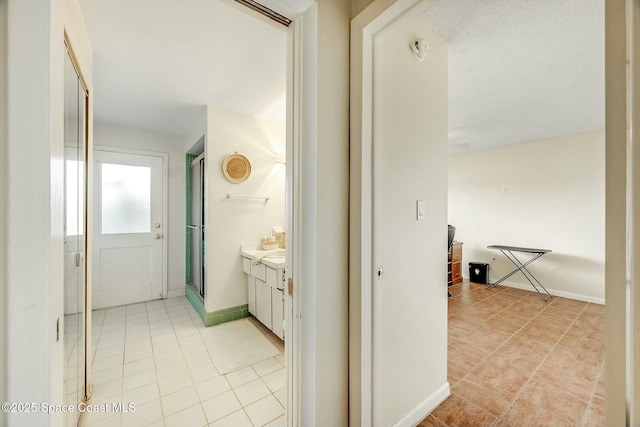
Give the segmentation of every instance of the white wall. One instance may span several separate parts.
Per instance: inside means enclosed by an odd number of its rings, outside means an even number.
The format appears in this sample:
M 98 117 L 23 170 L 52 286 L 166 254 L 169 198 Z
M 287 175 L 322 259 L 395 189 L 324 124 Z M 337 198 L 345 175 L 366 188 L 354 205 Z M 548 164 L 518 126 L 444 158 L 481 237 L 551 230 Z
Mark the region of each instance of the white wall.
M 63 120 L 63 60 L 65 55 L 63 31 L 67 27 L 73 42 L 86 37 L 82 23 L 67 19 L 65 14 L 76 15 L 65 7 L 77 7 L 76 1 L 46 0 L 9 0 L 7 20 L 8 153 L 7 158 L 7 194 L 6 227 L 7 258 L 6 293 L 7 323 L 6 382 L 6 400 L 13 402 L 44 402 L 61 405 L 63 398 L 63 340 L 56 341 L 56 320 L 63 316 L 63 189 L 64 185 Z M 62 414 L 37 413 L 9 413 L 6 420 L 9 425 L 62 425 Z M 78 59 L 90 85 L 91 77 L 88 44 L 79 42 Z
M 202 147 L 197 146 L 195 151 L 191 151 L 201 138 L 201 137 L 207 133 L 207 122 L 208 112 L 207 114 L 208 106 L 202 106 L 201 109 L 193 119 L 189 132 L 184 138 L 184 152 L 192 154 L 201 154 L 202 150 L 204 150 L 204 141 Z
M 62 86 L 62 66 L 56 67 L 62 57 L 62 17 L 52 18 L 49 1 L 13 1 L 9 3 L 8 30 L 9 144 L 8 167 L 9 189 L 9 208 L 7 213 L 8 269 L 7 285 L 8 329 L 7 361 L 9 368 L 7 378 L 7 399 L 11 401 L 51 401 L 53 397 L 60 398 L 62 382 L 54 392 L 53 378 L 56 367 L 61 367 L 62 342 L 55 342 L 55 321 L 63 312 L 55 301 L 57 294 L 62 294 L 63 284 L 62 270 L 54 267 L 55 262 L 62 264 L 62 211 L 52 211 L 54 198 L 62 199 L 62 175 L 58 176 L 52 171 L 52 165 L 62 161 L 62 98 L 58 99 L 55 84 Z M 8 424 L 19 425 L 49 424 L 47 414 L 8 414 Z M 55 46 L 52 25 L 60 32 L 59 47 Z M 59 106 L 60 117 L 53 118 L 53 106 Z M 19 166 L 29 159 L 29 174 Z
M 7 33 L 7 0 L 0 0 L 0 124 L 0 301 L 6 301 L 7 266 L 6 261 L 7 247 L 6 236 L 7 230 L 6 211 L 8 206 L 6 190 L 8 185 L 7 176 L 7 112 L 7 63 L 6 59 Z M 0 402 L 6 401 L 6 377 L 7 373 L 6 358 L 6 334 L 7 328 L 5 304 L 0 303 Z M 0 413 L 0 425 L 6 425 L 5 413 Z
M 407 22 L 395 23 L 374 39 L 374 119 L 373 123 L 374 213 L 374 266 L 384 266 L 383 278 L 373 280 L 373 424 L 388 426 L 400 422 L 404 425 L 417 420 L 406 419 L 415 411 L 419 421 L 448 395 L 446 347 L 447 338 L 447 311 L 445 253 L 446 244 L 447 116 L 447 44 L 416 19 Z M 425 62 L 417 62 L 408 45 L 417 38 L 425 38 L 429 45 L 429 54 Z M 423 200 L 426 204 L 425 219 L 418 221 L 416 215 L 416 200 Z
M 308 18 L 317 17 L 316 23 L 305 21 L 308 33 L 302 34 L 305 45 L 304 69 L 302 78 L 305 92 L 303 96 L 303 118 L 301 141 L 302 160 L 301 164 L 302 210 L 300 221 L 302 228 L 302 260 L 300 280 L 294 285 L 301 293 L 301 338 L 302 350 L 300 391 L 302 403 L 300 425 L 333 426 L 348 425 L 348 265 L 349 159 L 349 40 L 351 5 L 349 1 L 320 0 Z M 317 96 L 315 105 L 304 102 Z
M 286 138 L 284 125 L 259 120 L 243 114 L 209 108 L 205 152 L 207 206 L 205 215 L 206 245 L 205 280 L 206 284 L 205 307 L 207 313 L 248 303 L 246 276 L 242 270 L 240 246 L 260 243 L 260 231 L 270 232 L 273 225 L 285 226 L 285 163 L 277 163 L 278 156 L 285 153 Z M 231 183 L 223 176 L 222 165 L 225 157 L 236 152 L 243 155 L 251 162 L 251 174 L 247 180 L 238 184 Z M 254 199 L 227 199 L 226 194 L 270 197 L 269 201 Z
M 446 264 L 443 252 L 446 245 L 447 133 L 447 48 L 445 43 L 412 17 L 426 3 L 410 0 L 376 0 L 352 21 L 351 136 L 350 289 L 350 425 L 416 425 L 448 395 L 446 338 L 447 330 Z M 417 62 L 411 52 L 410 43 L 419 38 L 427 38 L 431 51 L 425 62 Z M 425 221 L 416 221 L 416 200 L 426 201 Z M 378 266 L 383 266 L 383 278 L 379 280 L 373 277 Z
M 94 121 L 94 145 L 98 147 L 102 146 L 134 149 L 168 154 L 169 159 L 168 218 L 168 231 L 165 242 L 168 246 L 168 286 L 169 296 L 183 295 L 185 283 L 185 182 L 186 173 L 184 143 L 183 137 L 146 130 L 120 126 L 102 122 Z
M 482 151 L 449 156 L 449 223 L 456 226 L 456 240 L 463 242 L 463 276 L 468 277 L 468 261 L 491 262 L 492 257 L 497 257 L 490 275 L 494 281 L 512 270 L 512 265 L 500 252 L 487 249 L 488 245 L 497 244 L 552 249 L 552 253 L 544 256 L 531 265 L 530 270 L 552 294 L 594 302 L 604 303 L 605 223 L 605 187 L 604 132 L 588 132 Z M 519 272 L 507 280 L 507 284 L 534 290 Z

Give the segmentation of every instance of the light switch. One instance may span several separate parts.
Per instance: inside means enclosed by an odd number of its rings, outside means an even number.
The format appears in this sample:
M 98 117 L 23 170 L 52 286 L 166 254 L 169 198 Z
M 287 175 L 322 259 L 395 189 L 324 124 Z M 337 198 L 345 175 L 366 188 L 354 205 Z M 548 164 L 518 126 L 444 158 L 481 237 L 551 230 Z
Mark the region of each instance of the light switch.
M 417 220 L 424 220 L 425 218 L 425 211 L 426 209 L 424 200 L 417 200 L 416 204 L 416 208 Z

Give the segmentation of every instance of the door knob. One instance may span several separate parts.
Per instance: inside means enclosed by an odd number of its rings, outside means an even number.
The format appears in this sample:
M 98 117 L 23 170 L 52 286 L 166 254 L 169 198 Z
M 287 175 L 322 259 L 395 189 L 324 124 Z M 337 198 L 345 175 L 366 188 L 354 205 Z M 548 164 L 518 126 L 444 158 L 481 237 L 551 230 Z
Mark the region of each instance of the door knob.
M 155 223 L 154 226 L 155 229 L 159 229 L 161 226 L 161 224 L 159 223 Z
M 154 237 L 155 240 L 159 240 L 162 239 L 162 235 L 160 234 L 155 234 Z

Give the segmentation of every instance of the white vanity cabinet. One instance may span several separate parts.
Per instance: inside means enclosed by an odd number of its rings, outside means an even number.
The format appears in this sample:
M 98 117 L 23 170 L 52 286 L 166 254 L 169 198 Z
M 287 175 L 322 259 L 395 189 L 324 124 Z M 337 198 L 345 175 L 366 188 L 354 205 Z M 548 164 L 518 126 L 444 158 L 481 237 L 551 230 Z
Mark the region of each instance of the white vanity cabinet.
M 255 296 L 256 300 L 255 304 L 256 308 L 254 315 L 258 320 L 270 329 L 272 329 L 272 309 L 271 304 L 272 300 L 271 289 L 266 283 L 256 278 L 256 285 Z
M 248 308 L 249 312 L 272 331 L 279 338 L 284 339 L 284 330 L 283 326 L 284 314 L 284 284 L 285 270 L 284 257 L 272 260 L 264 260 L 257 262 L 250 258 L 248 259 L 243 251 L 243 270 L 247 275 L 248 297 Z
M 271 329 L 279 338 L 284 339 L 284 294 L 282 289 L 271 288 L 271 301 L 272 323 L 272 327 Z
M 256 287 L 255 283 L 256 279 L 252 276 L 248 276 L 248 311 L 255 316 L 256 310 Z

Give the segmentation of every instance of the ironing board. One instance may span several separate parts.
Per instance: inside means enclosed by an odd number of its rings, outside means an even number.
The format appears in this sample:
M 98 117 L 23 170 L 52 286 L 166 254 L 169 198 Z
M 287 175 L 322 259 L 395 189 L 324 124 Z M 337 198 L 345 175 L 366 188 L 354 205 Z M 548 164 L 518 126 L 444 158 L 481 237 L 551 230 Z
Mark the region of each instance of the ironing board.
M 521 272 L 545 302 L 547 299 L 540 291 L 534 282 L 538 284 L 542 288 L 549 298 L 553 297 L 526 267 L 545 254 L 553 251 L 547 249 L 543 249 L 497 245 L 492 245 L 487 247 L 489 249 L 493 249 L 501 251 L 516 267 L 515 269 L 488 286 L 492 288 L 518 272 Z M 533 254 L 534 256 L 523 264 L 516 256 L 514 252 Z

